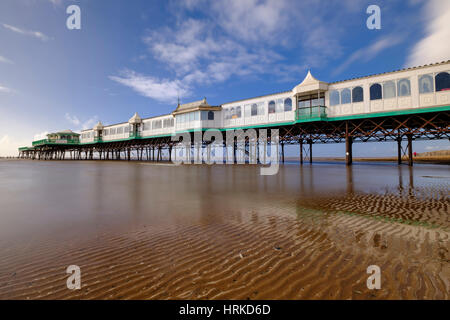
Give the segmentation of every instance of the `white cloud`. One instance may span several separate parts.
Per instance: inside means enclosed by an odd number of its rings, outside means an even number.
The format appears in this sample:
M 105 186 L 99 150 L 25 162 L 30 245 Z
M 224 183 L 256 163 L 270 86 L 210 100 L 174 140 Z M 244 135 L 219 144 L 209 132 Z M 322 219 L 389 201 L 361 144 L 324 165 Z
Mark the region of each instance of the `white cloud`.
M 42 41 L 48 41 L 50 38 L 46 35 L 39 31 L 34 31 L 22 29 L 11 25 L 6 24 L 2 24 L 4 28 L 8 29 L 14 32 L 25 35 L 34 37 Z
M 94 127 L 94 126 L 98 121 L 98 116 L 93 116 L 95 117 L 90 118 L 82 123 L 81 126 L 81 130 L 90 129 Z
M 172 72 L 176 75 L 175 80 L 160 80 L 153 77 L 146 77 L 134 75 L 132 77 L 128 73 L 128 80 L 124 81 L 123 77 L 112 77 L 113 80 L 130 86 L 130 78 L 134 79 L 132 87 L 136 87 L 138 92 L 150 97 L 160 96 L 158 88 L 168 89 L 172 92 L 167 99 L 156 98 L 161 101 L 165 100 L 172 101 L 177 97 L 177 91 L 182 95 L 190 92 L 190 88 L 195 84 L 209 84 L 226 81 L 233 75 L 247 75 L 277 72 L 268 66 L 283 58 L 269 48 L 248 48 L 231 38 L 217 33 L 213 26 L 206 21 L 188 19 L 183 21 L 173 28 L 166 28 L 152 32 L 143 39 L 155 59 L 161 61 Z M 138 89 L 145 84 L 145 90 Z
M 77 116 L 66 113 L 64 118 L 73 126 L 72 130 L 76 131 L 93 128 L 92 127 L 98 122 L 98 116 L 94 116 L 90 118 L 85 121 L 81 121 Z
M 33 141 L 42 140 L 47 138 L 47 135 L 50 133 L 47 131 L 43 131 L 45 132 L 41 132 L 34 135 Z
M 81 123 L 79 119 L 75 116 L 73 116 L 68 113 L 65 114 L 65 119 L 71 123 L 73 125 L 78 127 Z
M 14 93 L 15 91 L 13 89 L 0 85 L 0 93 Z
M 0 56 L 0 63 L 14 64 L 12 63 L 14 62 L 2 56 Z
M 160 79 L 153 77 L 142 75 L 130 70 L 123 71 L 121 76 L 109 76 L 110 79 L 131 88 L 140 94 L 146 97 L 152 98 L 159 101 L 172 103 L 176 101 L 178 96 L 186 96 L 190 94 L 190 89 L 179 80 Z
M 366 62 L 371 60 L 384 50 L 397 45 L 403 41 L 403 37 L 400 35 L 390 35 L 379 39 L 373 43 L 366 47 L 361 48 L 356 51 L 346 60 L 332 72 L 332 75 L 336 75 L 342 72 L 352 64 L 358 61 Z
M 449 43 L 450 35 L 450 29 L 449 25 L 450 17 L 450 1 L 444 0 L 429 0 L 426 4 L 425 10 L 426 32 L 425 37 L 418 42 L 412 49 L 407 60 L 406 67 L 417 66 L 432 63 L 439 62 L 450 59 L 450 47 Z
M 16 140 L 9 136 L 9 135 L 5 135 L 1 137 L 0 138 L 0 156 L 17 156 L 18 154 L 18 148 L 26 146 L 28 142 L 26 141 Z
M 217 17 L 218 23 L 221 27 L 229 33 L 234 35 L 246 41 L 251 41 L 272 40 L 277 37 L 290 26 L 291 22 L 286 19 L 290 14 L 291 1 L 283 0 L 250 0 L 246 1 L 238 0 L 233 0 L 229 1 L 214 1 L 212 5 L 213 15 Z M 284 23 L 285 21 L 289 21 L 289 23 Z
M 313 0 L 305 0 L 301 2 L 293 0 L 240 0 L 220 1 L 191 0 L 170 2 L 173 15 L 169 26 L 150 31 L 143 39 L 153 59 L 160 63 L 159 67 L 166 69 L 166 74 L 163 78 L 126 71 L 124 75 L 110 77 L 110 79 L 132 88 L 143 95 L 161 101 L 175 101 L 178 95 L 189 95 L 200 85 L 209 85 L 226 81 L 235 76 L 250 78 L 268 76 L 277 81 L 289 81 L 302 79 L 304 70 L 315 67 L 325 67 L 330 60 L 338 58 L 343 52 L 340 41 L 344 33 L 349 14 L 358 15 L 366 1 L 356 1 L 352 0 L 321 2 Z M 292 50 L 297 50 L 297 54 L 292 59 Z

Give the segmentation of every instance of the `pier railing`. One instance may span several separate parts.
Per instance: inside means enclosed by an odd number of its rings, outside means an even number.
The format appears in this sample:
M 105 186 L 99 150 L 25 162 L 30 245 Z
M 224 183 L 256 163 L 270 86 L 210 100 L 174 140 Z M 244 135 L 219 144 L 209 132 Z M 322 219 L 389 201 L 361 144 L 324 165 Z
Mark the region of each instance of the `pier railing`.
M 140 132 L 130 132 L 129 137 L 132 139 L 140 138 Z
M 301 108 L 297 109 L 297 120 L 322 120 L 327 118 L 326 111 L 326 107 L 324 106 L 312 106 L 314 107 L 309 107 Z
M 36 146 L 48 144 L 79 144 L 79 140 L 77 139 L 62 139 L 58 140 L 40 139 L 42 140 L 33 141 L 32 144 L 33 147 Z

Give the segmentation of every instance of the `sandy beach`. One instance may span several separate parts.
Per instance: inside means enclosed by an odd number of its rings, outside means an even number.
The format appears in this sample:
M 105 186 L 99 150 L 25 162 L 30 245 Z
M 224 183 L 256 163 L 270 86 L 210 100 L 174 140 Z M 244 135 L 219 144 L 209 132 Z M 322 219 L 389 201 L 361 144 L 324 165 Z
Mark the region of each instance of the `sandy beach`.
M 0 195 L 2 203 L 0 253 L 0 299 L 449 299 L 450 286 L 448 196 L 450 173 L 447 166 L 418 165 L 412 168 L 389 165 L 356 165 L 349 169 L 340 164 L 284 165 L 276 176 L 260 177 L 257 166 L 160 166 L 135 162 L 55 162 L 1 161 L 0 166 Z M 82 290 L 68 290 L 66 286 L 66 267 L 78 264 L 82 273 Z M 366 285 L 368 266 L 376 264 L 382 269 L 381 290 L 369 290 Z

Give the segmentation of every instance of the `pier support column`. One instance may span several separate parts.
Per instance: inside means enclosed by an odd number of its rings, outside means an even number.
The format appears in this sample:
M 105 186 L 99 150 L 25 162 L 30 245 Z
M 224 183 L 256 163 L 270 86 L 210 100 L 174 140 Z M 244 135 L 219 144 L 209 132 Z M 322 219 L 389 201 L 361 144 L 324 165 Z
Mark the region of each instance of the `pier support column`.
M 397 138 L 397 143 L 398 159 L 398 164 L 401 165 L 402 163 L 402 146 L 401 148 L 402 139 L 400 135 Z
M 286 162 L 285 161 L 284 152 L 284 142 L 282 142 L 281 145 L 281 151 L 282 155 L 281 153 L 282 163 Z
M 349 134 L 348 123 L 348 121 L 346 121 L 346 132 L 345 136 L 346 148 L 346 165 L 348 166 L 352 164 L 352 138 Z
M 312 143 L 313 145 L 312 139 L 310 139 L 308 140 L 309 148 L 309 159 L 310 157 L 309 161 L 311 165 L 312 163 Z
M 352 163 L 352 137 L 346 137 L 346 165 L 351 165 Z
M 407 136 L 408 142 L 408 164 L 409 166 L 413 166 L 413 158 L 412 141 L 412 134 L 408 134 Z
M 299 140 L 300 152 L 300 164 L 303 165 L 303 140 L 301 140 L 303 139 Z

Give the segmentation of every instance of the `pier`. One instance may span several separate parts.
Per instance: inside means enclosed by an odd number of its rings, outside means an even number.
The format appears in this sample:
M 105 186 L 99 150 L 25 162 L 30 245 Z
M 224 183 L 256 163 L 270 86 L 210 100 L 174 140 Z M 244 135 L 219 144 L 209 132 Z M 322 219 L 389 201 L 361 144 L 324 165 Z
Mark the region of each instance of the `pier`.
M 173 135 L 188 134 L 192 142 L 199 133 L 203 135 L 213 128 L 220 133 L 225 153 L 224 162 L 231 157 L 235 163 L 239 157 L 248 163 L 266 163 L 258 157 L 252 158 L 250 148 L 261 150 L 273 145 L 269 132 L 276 128 L 280 134 L 275 148 L 279 162 L 284 162 L 285 145 L 299 145 L 299 163 L 312 162 L 314 145 L 326 143 L 345 143 L 345 157 L 347 165 L 352 165 L 354 143 L 396 141 L 398 164 L 402 164 L 402 158 L 406 158 L 409 166 L 413 165 L 413 145 L 416 140 L 450 139 L 450 61 L 444 62 L 331 83 L 320 81 L 309 72 L 301 83 L 289 91 L 211 106 L 206 99 L 185 104 L 179 104 L 171 114 L 142 119 L 136 112 L 127 122 L 105 126 L 100 122 L 91 129 L 83 130 L 80 135 L 70 130 L 49 134 L 47 139 L 34 141 L 30 147 L 19 148 L 19 158 L 38 160 L 111 160 L 172 161 L 178 156 L 177 141 L 173 141 Z M 210 157 L 212 141 L 202 138 L 200 143 L 191 143 L 188 152 L 190 163 L 198 163 L 200 152 Z M 262 143 L 250 134 L 248 129 L 266 129 L 268 138 Z M 237 135 L 231 144 L 226 143 L 226 133 L 233 130 L 244 136 L 242 141 Z

